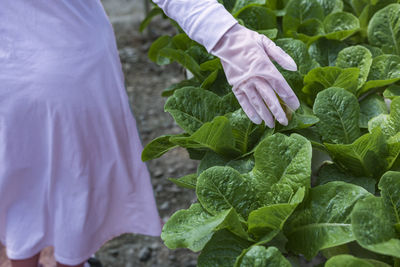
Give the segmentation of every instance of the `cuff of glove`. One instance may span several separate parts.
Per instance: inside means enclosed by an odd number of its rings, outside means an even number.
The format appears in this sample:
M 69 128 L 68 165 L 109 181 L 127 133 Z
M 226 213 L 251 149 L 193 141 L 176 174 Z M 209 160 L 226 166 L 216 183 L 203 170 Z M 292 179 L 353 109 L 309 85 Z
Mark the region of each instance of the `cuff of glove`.
M 165 13 L 168 16 L 176 21 L 187 35 L 192 39 L 203 45 L 207 49 L 208 53 L 231 27 L 238 23 L 234 17 L 225 9 L 225 7 L 216 0 L 153 0 Z
M 237 21 L 224 7 L 224 6 L 218 3 L 216 3 L 211 6 L 202 12 L 201 18 L 197 19 L 198 26 L 193 29 L 205 29 L 203 30 L 193 31 L 193 39 L 198 42 L 204 45 L 207 51 L 210 52 L 215 47 L 218 42 L 225 34 L 225 33 L 235 25 L 239 23 Z

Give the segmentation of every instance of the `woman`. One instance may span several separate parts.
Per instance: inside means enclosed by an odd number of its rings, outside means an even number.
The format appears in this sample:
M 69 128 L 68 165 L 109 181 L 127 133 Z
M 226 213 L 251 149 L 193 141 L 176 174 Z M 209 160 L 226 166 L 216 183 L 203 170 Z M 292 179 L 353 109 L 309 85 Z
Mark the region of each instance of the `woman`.
M 127 232 L 156 236 L 161 234 L 161 225 L 146 165 L 139 160 L 142 149 L 134 118 L 130 110 L 113 31 L 99 0 L 70 1 L 66 0 L 49 1 L 45 0 L 0 0 L 0 230 L 0 240 L 5 246 L 13 267 L 37 267 L 40 250 L 47 246 L 53 246 L 58 266 L 83 266 L 89 257 L 111 238 Z M 242 107 L 251 120 L 256 123 L 264 122 L 270 127 L 274 127 L 274 119 L 283 124 L 287 124 L 287 120 L 276 94 L 293 110 L 300 105 L 292 90 L 271 62 L 269 56 L 287 70 L 296 70 L 296 65 L 291 58 L 267 38 L 243 27 L 215 0 L 157 0 L 157 4 L 172 18 L 176 20 L 190 37 L 205 46 L 207 50 L 220 58 L 228 79 Z

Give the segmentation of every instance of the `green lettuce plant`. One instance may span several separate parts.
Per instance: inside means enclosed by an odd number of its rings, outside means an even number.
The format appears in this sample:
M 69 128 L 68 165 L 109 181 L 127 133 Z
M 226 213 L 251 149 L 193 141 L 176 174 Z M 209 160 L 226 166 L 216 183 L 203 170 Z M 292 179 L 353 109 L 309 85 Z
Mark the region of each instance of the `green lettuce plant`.
M 187 208 L 176 212 L 166 223 L 161 237 L 169 249 L 186 248 L 199 253 L 198 266 L 233 266 L 237 267 L 258 266 L 298 266 L 298 256 L 310 260 L 319 254 L 326 258 L 325 266 L 400 266 L 400 2 L 394 0 L 220 0 L 225 7 L 241 24 L 272 39 L 296 61 L 299 69 L 293 73 L 277 66 L 298 96 L 302 106 L 295 112 L 286 110 L 290 120 L 287 126 L 278 125 L 273 129 L 253 124 L 241 109 L 228 84 L 219 59 L 207 53 L 204 47 L 188 38 L 173 21 L 179 32 L 174 36 L 162 36 L 153 43 L 149 51 L 149 58 L 157 64 L 164 65 L 176 61 L 191 73 L 192 77 L 166 88 L 161 94 L 167 98 L 165 109 L 182 129 L 180 134 L 165 134 L 147 144 L 142 154 L 143 161 L 154 159 L 177 147 L 186 148 L 192 160 L 198 161 L 197 172 L 169 180 L 180 186 L 195 190 L 198 201 Z M 164 13 L 156 6 L 142 24 L 142 30 L 154 16 Z M 330 159 L 321 163 L 320 157 Z

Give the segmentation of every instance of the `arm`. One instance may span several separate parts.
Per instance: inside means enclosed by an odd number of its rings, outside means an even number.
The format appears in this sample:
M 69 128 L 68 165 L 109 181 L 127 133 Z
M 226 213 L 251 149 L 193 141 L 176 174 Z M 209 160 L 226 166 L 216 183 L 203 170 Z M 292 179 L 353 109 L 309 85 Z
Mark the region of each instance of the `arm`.
M 160 8 L 164 10 L 165 14 L 176 21 L 190 38 L 205 46 L 205 47 L 209 53 L 212 49 L 225 33 L 234 25 L 238 23 L 229 12 L 227 12 L 223 5 L 219 4 L 216 0 L 153 0 Z
M 232 86 L 232 90 L 249 119 L 259 125 L 263 120 L 268 127 L 274 127 L 275 123 L 274 118 L 283 125 L 288 125 L 288 120 L 279 100 L 278 95 L 286 105 L 295 110 L 300 106 L 298 99 L 284 78 L 271 61 L 274 60 L 284 68 L 291 71 L 297 70 L 297 66 L 293 59 L 273 42 L 265 36 L 241 26 L 225 8 L 215 0 L 154 0 L 166 14 L 177 22 L 188 35 L 192 39 L 205 46 L 208 52 L 220 58 L 224 70 L 228 81 Z

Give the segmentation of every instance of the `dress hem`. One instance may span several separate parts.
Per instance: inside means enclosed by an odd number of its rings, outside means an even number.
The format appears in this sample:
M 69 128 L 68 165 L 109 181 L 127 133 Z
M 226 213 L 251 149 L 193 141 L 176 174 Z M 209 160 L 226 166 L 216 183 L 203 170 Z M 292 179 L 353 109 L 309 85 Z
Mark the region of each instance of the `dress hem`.
M 99 242 L 99 244 L 94 245 L 92 249 L 87 253 L 83 256 L 78 258 L 72 259 L 66 257 L 60 256 L 54 251 L 54 257 L 56 261 L 62 264 L 67 265 L 77 265 L 85 262 L 103 246 L 107 242 L 123 234 L 138 234 L 156 237 L 158 237 L 162 234 L 146 233 L 132 232 L 132 230 L 125 229 L 127 230 L 120 230 L 116 231 L 109 235 L 107 235 L 107 238 L 102 238 L 99 240 L 105 240 Z M 23 255 L 18 255 L 12 251 L 11 251 L 6 248 L 7 257 L 11 260 L 19 260 L 28 259 L 34 256 L 40 252 L 46 247 L 51 246 L 55 249 L 53 244 L 46 243 L 46 245 L 42 245 L 40 250 L 36 251 L 35 253 L 31 253 Z M 0 243 L 5 244 L 4 240 L 0 239 Z

